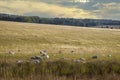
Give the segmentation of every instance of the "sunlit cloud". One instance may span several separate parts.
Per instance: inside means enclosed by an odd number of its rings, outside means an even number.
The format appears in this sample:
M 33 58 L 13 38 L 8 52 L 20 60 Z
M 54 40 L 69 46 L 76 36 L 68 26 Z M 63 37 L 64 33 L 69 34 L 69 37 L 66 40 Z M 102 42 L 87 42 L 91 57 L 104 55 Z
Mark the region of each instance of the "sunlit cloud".
M 34 16 L 47 17 L 59 17 L 76 18 L 105 18 L 109 19 L 107 18 L 114 19 L 120 19 L 120 1 L 118 0 L 0 0 L 0 12 L 2 13 L 6 13 L 22 15 Z
M 54 17 L 65 17 L 80 18 L 96 18 L 98 17 L 94 14 L 93 16 L 93 13 L 89 12 L 86 10 L 74 8 L 75 7 L 71 8 L 65 7 L 52 4 L 48 4 L 43 2 L 38 2 L 24 1 L 20 1 L 16 0 L 18 1 L 13 1 L 9 2 L 5 1 L 0 1 L 0 12 L 18 14 L 22 15 L 32 13 L 36 13 L 34 12 L 39 13 L 45 13 Z
M 90 2 L 90 0 L 74 0 L 75 3 L 86 3 Z

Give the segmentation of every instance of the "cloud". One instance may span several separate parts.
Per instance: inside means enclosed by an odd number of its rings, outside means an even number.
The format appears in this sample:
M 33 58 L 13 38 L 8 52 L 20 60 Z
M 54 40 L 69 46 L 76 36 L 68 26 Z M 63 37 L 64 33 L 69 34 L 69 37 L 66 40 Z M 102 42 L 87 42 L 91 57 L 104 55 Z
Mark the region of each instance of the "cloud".
M 70 8 L 58 5 L 45 3 L 45 2 L 30 1 L 26 0 L 27 1 L 23 0 L 20 0 L 22 1 L 18 0 L 14 1 L 10 0 L 11 1 L 0 1 L 0 12 L 7 13 L 17 14 L 24 15 L 24 14 L 33 15 L 35 14 L 39 16 L 41 15 L 43 17 L 47 16 L 54 17 L 66 17 L 81 18 L 98 18 L 96 15 L 91 12 L 90 12 L 86 10 L 74 8 L 75 7 Z
M 101 18 L 116 19 L 120 19 L 120 0 L 90 0 L 90 2 L 86 3 L 82 4 L 84 3 L 74 3 L 74 0 L 0 0 L 0 12 L 4 13 L 8 13 L 15 14 L 33 16 L 48 17 L 60 17 L 77 18 Z
M 120 3 L 113 2 L 111 3 L 105 3 L 103 4 L 99 3 L 93 6 L 95 7 L 99 7 L 99 9 L 97 10 L 92 11 L 95 12 L 97 14 L 102 16 L 103 17 L 110 19 L 120 19 L 120 13 L 119 15 L 120 11 Z

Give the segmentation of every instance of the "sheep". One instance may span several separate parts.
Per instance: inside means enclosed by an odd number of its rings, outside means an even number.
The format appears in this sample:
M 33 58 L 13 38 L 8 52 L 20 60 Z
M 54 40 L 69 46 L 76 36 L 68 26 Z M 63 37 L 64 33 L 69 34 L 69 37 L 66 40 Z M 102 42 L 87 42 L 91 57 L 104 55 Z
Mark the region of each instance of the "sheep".
M 85 61 L 87 59 L 84 58 L 80 58 L 81 61 Z
M 31 62 L 35 64 L 37 64 L 41 62 L 38 60 L 32 60 Z
M 47 55 L 46 51 L 40 51 L 41 56 L 46 56 Z
M 82 61 L 83 64 L 87 63 L 83 61 Z
M 40 51 L 41 56 L 45 57 L 45 59 L 49 59 L 49 54 L 48 56 L 45 50 L 44 51 Z
M 13 51 L 9 51 L 9 55 L 10 54 L 14 55 L 16 53 Z
M 43 59 L 39 56 L 35 56 L 36 59 L 38 59 L 42 60 Z
M 22 60 L 18 60 L 15 62 L 19 64 L 25 62 Z
M 31 57 L 31 59 L 36 60 L 41 60 L 43 59 L 39 56 L 33 56 L 35 57 Z
M 95 55 L 91 57 L 94 59 L 97 59 L 98 57 L 99 56 Z
M 48 59 L 49 59 L 49 55 L 46 55 L 45 58 Z
M 35 59 L 35 57 L 31 57 L 31 59 Z
M 108 57 L 111 57 L 111 55 L 108 55 Z

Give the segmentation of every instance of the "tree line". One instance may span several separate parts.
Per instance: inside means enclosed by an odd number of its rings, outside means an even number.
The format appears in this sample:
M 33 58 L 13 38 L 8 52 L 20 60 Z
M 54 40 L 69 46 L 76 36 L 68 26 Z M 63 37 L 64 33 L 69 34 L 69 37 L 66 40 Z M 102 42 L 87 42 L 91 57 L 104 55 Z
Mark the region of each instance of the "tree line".
M 0 20 L 11 21 L 22 22 L 37 23 L 49 24 L 62 25 L 78 26 L 87 26 L 85 27 L 97 26 L 112 25 L 120 25 L 120 21 L 118 20 L 113 20 L 99 19 L 81 19 L 67 18 L 41 18 L 37 16 L 26 16 L 14 15 L 4 14 L 0 14 Z

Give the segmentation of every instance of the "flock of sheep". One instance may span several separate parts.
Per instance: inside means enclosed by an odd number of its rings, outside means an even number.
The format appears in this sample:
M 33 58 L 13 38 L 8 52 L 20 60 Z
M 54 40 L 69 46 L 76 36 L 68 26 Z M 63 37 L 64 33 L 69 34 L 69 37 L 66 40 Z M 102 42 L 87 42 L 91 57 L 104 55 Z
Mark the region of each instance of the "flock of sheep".
M 36 63 L 34 64 L 39 63 L 40 63 L 40 61 L 44 60 L 48 60 L 49 59 L 49 55 L 47 53 L 45 49 L 44 51 L 40 51 L 40 55 L 38 56 L 34 56 L 30 58 L 32 60 L 29 62 Z M 16 53 L 13 51 L 9 51 L 10 56 L 11 55 L 14 55 Z M 23 63 L 25 61 L 23 60 L 18 60 L 15 62 L 19 63 Z
M 79 59 L 75 59 L 74 62 L 78 63 L 79 62 L 86 63 L 86 58 L 81 58 Z M 96 55 L 94 55 L 90 58 L 94 59 L 98 59 L 98 56 Z M 110 53 L 108 56 L 107 54 L 107 57 L 111 57 Z
M 36 63 L 34 64 L 39 63 L 44 60 L 49 60 L 50 56 L 49 58 L 49 55 L 48 55 L 46 50 L 42 50 L 44 51 L 40 51 L 40 55 L 38 56 L 34 56 L 30 58 L 30 62 L 34 63 Z M 78 63 L 79 62 L 86 63 L 86 58 L 81 58 L 79 59 L 74 59 L 73 62 Z M 16 53 L 13 51 L 9 51 L 10 56 L 11 55 L 14 55 Z M 98 57 L 97 55 L 94 55 L 90 58 L 95 59 L 99 58 Z M 25 61 L 21 60 L 18 60 L 15 62 L 19 63 L 23 63 Z M 63 58 L 59 59 L 61 60 L 65 60 L 64 56 Z M 108 57 L 111 57 L 111 55 L 108 55 Z M 74 51 L 71 51 L 72 54 Z

